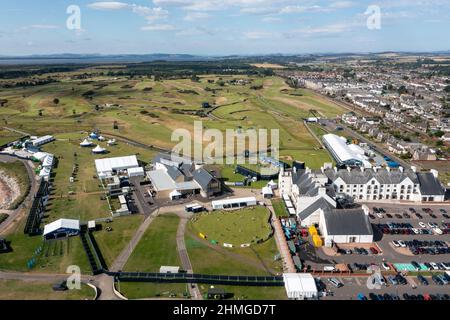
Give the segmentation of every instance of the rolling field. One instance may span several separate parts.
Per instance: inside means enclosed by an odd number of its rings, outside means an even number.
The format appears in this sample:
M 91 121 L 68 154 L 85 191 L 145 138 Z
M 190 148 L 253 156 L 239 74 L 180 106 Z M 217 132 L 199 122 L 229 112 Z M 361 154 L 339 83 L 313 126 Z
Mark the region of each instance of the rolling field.
M 9 101 L 0 111 L 0 119 L 12 127 L 35 134 L 73 134 L 83 130 L 89 131 L 97 128 L 103 131 L 125 136 L 141 142 L 170 149 L 175 143 L 170 140 L 173 129 L 183 128 L 192 132 L 194 120 L 202 121 L 205 129 L 210 128 L 222 130 L 255 128 L 280 129 L 280 151 L 289 156 L 305 156 L 320 147 L 303 125 L 300 119 L 310 115 L 309 110 L 313 109 L 323 116 L 334 117 L 344 112 L 340 107 L 309 91 L 289 88 L 282 79 L 274 76 L 265 78 L 241 76 L 201 76 L 197 83 L 188 79 L 180 79 L 157 81 L 144 77 L 132 79 L 121 77 L 94 76 L 84 80 L 75 79 L 68 74 L 58 82 L 35 87 L 3 89 L 0 97 Z M 219 84 L 219 82 L 242 78 L 250 81 L 247 85 Z M 214 106 L 210 117 L 206 116 L 201 104 L 207 102 Z M 305 159 L 312 162 L 311 166 L 322 158 L 318 156 Z M 261 84 L 263 89 L 255 90 L 250 87 Z M 119 129 L 114 130 L 113 125 L 116 120 Z

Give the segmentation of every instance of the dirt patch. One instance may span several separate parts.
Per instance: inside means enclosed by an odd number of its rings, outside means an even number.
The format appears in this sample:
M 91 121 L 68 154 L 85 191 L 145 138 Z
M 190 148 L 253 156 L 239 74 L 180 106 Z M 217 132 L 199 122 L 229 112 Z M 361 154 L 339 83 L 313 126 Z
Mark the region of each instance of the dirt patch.
M 13 178 L 9 176 L 6 172 L 0 170 L 0 209 L 9 209 L 12 204 L 20 197 L 20 186 L 18 182 Z
M 224 104 L 229 100 L 225 97 L 220 97 L 216 99 L 215 104 L 218 105 Z

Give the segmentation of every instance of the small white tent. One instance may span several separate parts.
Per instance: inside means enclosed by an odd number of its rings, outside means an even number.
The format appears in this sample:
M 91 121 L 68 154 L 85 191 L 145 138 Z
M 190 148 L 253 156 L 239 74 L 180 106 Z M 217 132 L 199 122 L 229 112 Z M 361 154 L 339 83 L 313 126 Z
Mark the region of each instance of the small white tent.
M 99 146 L 101 145 L 97 145 L 92 151 L 93 153 L 98 154 L 105 153 L 106 151 L 107 150 L 101 147 Z
M 81 144 L 80 142 L 80 146 L 83 147 L 89 147 L 93 145 L 92 142 L 91 142 L 87 139 L 85 139 Z

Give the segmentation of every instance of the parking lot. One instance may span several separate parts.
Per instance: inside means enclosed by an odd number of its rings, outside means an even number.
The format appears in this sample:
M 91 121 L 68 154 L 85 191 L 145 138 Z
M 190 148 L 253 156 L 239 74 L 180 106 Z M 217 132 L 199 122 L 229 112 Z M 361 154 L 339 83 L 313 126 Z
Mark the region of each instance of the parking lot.
M 400 240 L 404 242 L 420 241 L 433 242 L 438 241 L 442 243 L 436 247 L 442 248 L 450 246 L 450 234 L 436 234 L 427 224 L 431 222 L 439 225 L 443 230 L 442 223 L 450 223 L 450 220 L 446 219 L 440 209 L 450 212 L 450 206 L 438 206 L 430 207 L 433 211 L 435 218 L 421 210 L 427 206 L 396 205 L 382 206 L 386 212 L 379 215 L 372 214 L 374 205 L 370 205 L 372 218 L 371 222 L 374 227 L 375 238 L 375 244 L 371 245 L 351 244 L 340 247 L 347 249 L 351 249 L 352 254 L 335 254 L 323 248 L 317 249 L 306 246 L 302 248 L 304 252 L 302 259 L 315 270 L 322 270 L 324 264 L 352 264 L 356 263 L 365 264 L 369 264 L 373 263 L 380 264 L 384 262 L 395 263 L 408 263 L 415 261 L 422 264 L 429 262 L 450 262 L 450 253 L 438 254 L 432 254 L 422 253 L 415 255 L 407 248 L 398 248 L 393 245 L 392 241 L 396 241 Z M 430 230 L 430 234 L 416 234 L 410 230 L 410 234 L 384 234 L 378 225 L 397 224 L 410 224 L 412 228 L 420 228 L 419 221 L 426 225 L 425 229 Z M 354 249 L 362 247 L 365 248 L 367 254 L 357 254 Z M 414 208 L 422 217 L 421 219 L 408 211 L 410 207 Z M 370 247 L 374 247 L 379 253 L 374 255 L 370 250 Z M 402 214 L 400 218 L 395 216 L 395 214 Z M 407 213 L 409 218 L 404 216 L 403 213 Z
M 396 296 L 401 300 L 405 300 L 404 294 L 413 295 L 416 297 L 405 297 L 412 300 L 417 300 L 417 295 L 422 295 L 425 299 L 427 295 L 436 295 L 440 294 L 441 296 L 431 298 L 447 299 L 446 298 L 445 294 L 450 295 L 450 285 L 437 285 L 432 282 L 430 277 L 425 277 L 429 282 L 428 286 L 421 285 L 415 276 L 405 277 L 408 283 L 404 285 L 393 285 L 389 284 L 379 289 L 368 289 L 367 282 L 368 277 L 353 277 L 349 276 L 339 278 L 343 285 L 342 287 L 336 288 L 329 283 L 326 278 L 320 278 L 326 287 L 326 290 L 331 290 L 331 295 L 322 297 L 321 300 L 358 300 L 358 293 L 363 295 L 371 301 L 370 294 L 382 295 L 387 294 Z M 383 298 L 383 300 L 387 300 L 390 298 Z

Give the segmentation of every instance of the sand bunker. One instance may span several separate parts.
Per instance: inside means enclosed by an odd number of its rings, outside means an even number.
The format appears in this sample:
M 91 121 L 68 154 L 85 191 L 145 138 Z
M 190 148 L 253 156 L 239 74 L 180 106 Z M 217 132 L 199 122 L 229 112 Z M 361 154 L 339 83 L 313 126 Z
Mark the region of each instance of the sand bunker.
M 7 175 L 6 172 L 0 170 L 0 209 L 4 210 L 9 209 L 12 204 L 20 197 L 20 186 L 17 181 L 13 178 Z

